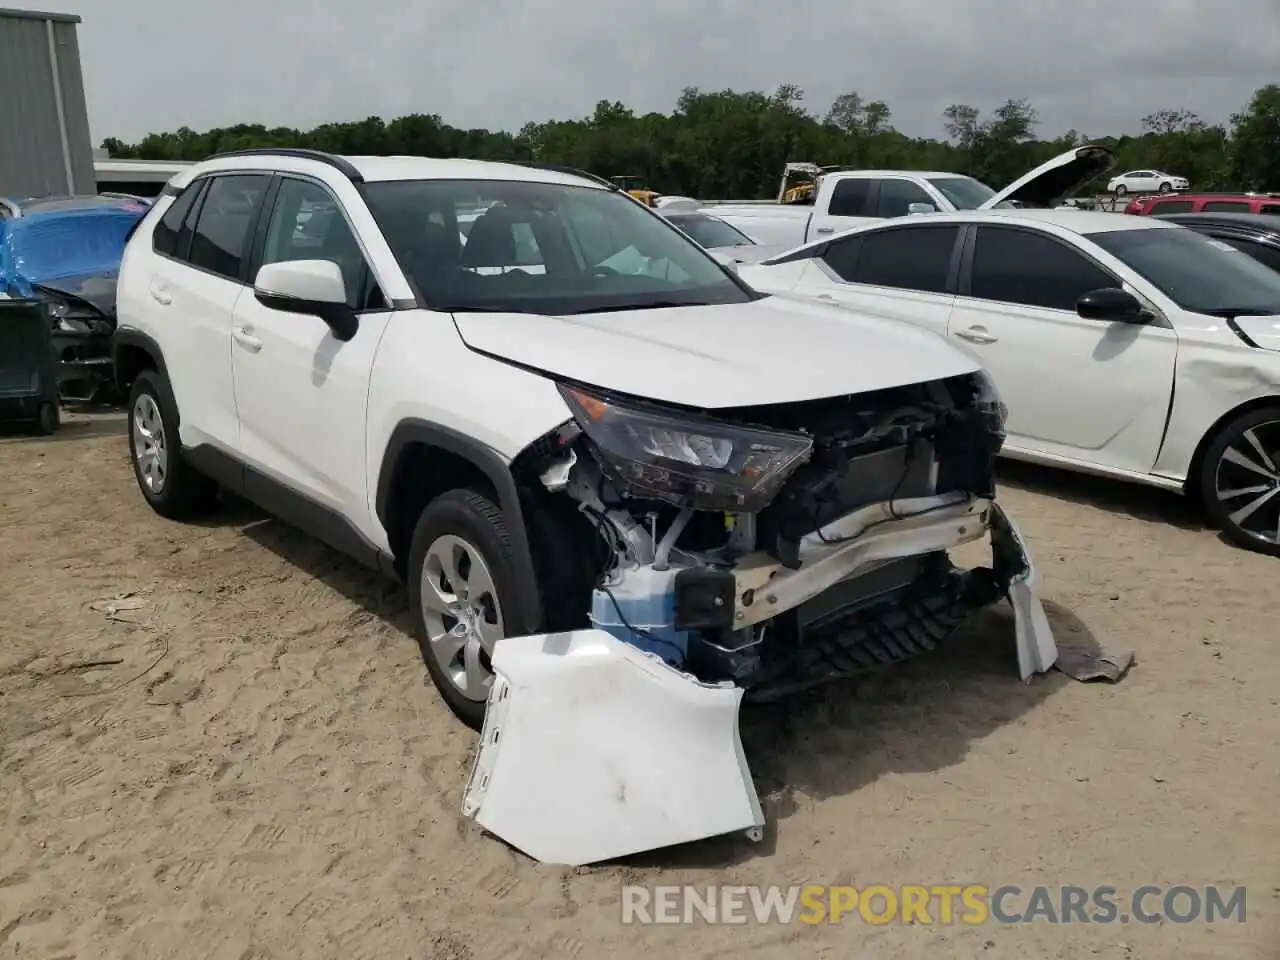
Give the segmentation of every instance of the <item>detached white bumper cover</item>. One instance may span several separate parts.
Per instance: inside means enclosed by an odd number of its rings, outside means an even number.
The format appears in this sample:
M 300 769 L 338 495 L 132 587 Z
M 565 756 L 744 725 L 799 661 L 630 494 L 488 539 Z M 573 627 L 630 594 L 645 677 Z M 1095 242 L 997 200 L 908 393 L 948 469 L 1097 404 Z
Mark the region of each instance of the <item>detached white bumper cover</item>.
M 740 742 L 738 718 L 743 691 L 731 685 L 705 685 L 601 631 L 585 630 L 561 634 L 506 638 L 496 648 L 493 663 L 495 677 L 473 772 L 464 798 L 463 813 L 487 830 L 540 862 L 576 866 L 739 831 L 758 841 L 765 821 Z
M 1014 612 L 1017 655 L 1021 679 L 1027 682 L 1034 674 L 1047 672 L 1058 660 L 1058 650 L 1038 592 L 1038 577 L 1029 552 L 1019 532 L 998 504 L 992 503 L 990 525 L 994 568 L 1008 580 L 1007 595 Z

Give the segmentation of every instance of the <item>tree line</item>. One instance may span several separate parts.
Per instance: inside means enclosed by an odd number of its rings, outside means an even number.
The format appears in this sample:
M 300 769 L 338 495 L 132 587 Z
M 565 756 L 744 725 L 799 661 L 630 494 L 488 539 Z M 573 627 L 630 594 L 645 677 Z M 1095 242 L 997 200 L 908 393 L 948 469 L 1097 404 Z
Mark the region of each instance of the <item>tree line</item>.
M 997 188 L 1040 163 L 1082 142 L 1104 143 L 1117 154 L 1117 170 L 1152 168 L 1188 177 L 1194 190 L 1280 190 L 1280 84 L 1259 88 L 1228 124 L 1208 124 L 1186 109 L 1162 109 L 1142 119 L 1141 135 L 1091 137 L 1073 129 L 1054 139 L 1038 139 L 1038 113 L 1027 99 L 1010 99 L 986 116 L 970 105 L 952 103 L 941 112 L 946 139 L 907 136 L 894 128 L 890 106 L 852 92 L 840 95 L 823 115 L 808 110 L 800 87 L 785 84 L 772 93 L 684 89 L 672 113 L 638 114 L 620 102 L 600 101 L 589 118 L 526 123 L 517 133 L 453 127 L 434 114 L 414 114 L 385 122 L 380 118 L 323 124 L 309 131 L 244 123 L 199 133 L 185 126 L 174 132 L 149 134 L 131 145 L 110 137 L 101 144 L 113 157 L 164 160 L 198 160 L 222 151 L 260 147 L 301 147 L 354 155 L 398 154 L 557 163 L 608 176 L 636 176 L 656 191 L 712 199 L 774 196 L 785 163 L 798 161 L 892 169 L 933 169 L 967 173 Z M 1102 192 L 1106 183 L 1094 183 L 1082 193 Z

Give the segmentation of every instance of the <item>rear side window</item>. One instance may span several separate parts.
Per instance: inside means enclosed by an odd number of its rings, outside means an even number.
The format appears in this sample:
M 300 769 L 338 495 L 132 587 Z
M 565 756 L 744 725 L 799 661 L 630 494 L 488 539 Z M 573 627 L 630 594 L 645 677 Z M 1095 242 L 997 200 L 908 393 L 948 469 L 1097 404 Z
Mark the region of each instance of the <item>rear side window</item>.
M 177 247 L 178 237 L 184 222 L 201 190 L 204 182 L 196 182 L 183 191 L 160 219 L 153 231 L 153 248 L 156 253 L 173 256 Z
M 934 293 L 947 293 L 952 258 L 959 230 L 957 225 L 932 225 L 916 227 L 902 227 L 862 235 L 862 242 L 851 267 L 846 266 L 852 282 Z
M 1025 230 L 987 227 L 979 227 L 975 244 L 970 284 L 970 295 L 977 298 L 1036 307 L 1073 311 L 1080 296 L 1089 291 L 1121 285 L 1117 280 L 1082 254 L 1055 238 Z
M 1206 201 L 1201 208 L 1201 212 L 1241 212 L 1245 213 L 1249 212 L 1249 204 L 1244 201 Z
M 828 212 L 832 216 L 874 217 L 870 201 L 873 181 L 866 178 L 851 177 L 837 181 L 833 189 Z
M 1154 214 L 1164 214 L 1190 212 L 1194 209 L 1194 201 L 1188 200 L 1169 200 L 1165 201 L 1158 201 L 1152 204 L 1149 213 Z
M 227 175 L 213 178 L 201 205 L 188 259 L 192 265 L 232 280 L 240 280 L 244 261 L 248 251 L 251 230 L 270 179 L 267 175 Z

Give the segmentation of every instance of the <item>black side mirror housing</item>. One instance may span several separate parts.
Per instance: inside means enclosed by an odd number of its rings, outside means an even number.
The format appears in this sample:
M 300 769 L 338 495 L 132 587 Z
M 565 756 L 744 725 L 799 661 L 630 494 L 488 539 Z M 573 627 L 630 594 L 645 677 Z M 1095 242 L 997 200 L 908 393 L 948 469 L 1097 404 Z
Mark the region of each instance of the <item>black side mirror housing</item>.
M 271 309 L 294 314 L 317 317 L 329 327 L 334 337 L 341 342 L 349 342 L 358 331 L 359 322 L 356 313 L 345 303 L 306 300 L 269 293 L 261 290 L 255 290 L 254 294 L 259 303 Z
M 1149 323 L 1153 317 L 1133 294 L 1119 288 L 1102 288 L 1084 293 L 1077 301 L 1076 308 L 1077 314 L 1084 319 L 1108 322 L 1120 322 L 1136 324 Z

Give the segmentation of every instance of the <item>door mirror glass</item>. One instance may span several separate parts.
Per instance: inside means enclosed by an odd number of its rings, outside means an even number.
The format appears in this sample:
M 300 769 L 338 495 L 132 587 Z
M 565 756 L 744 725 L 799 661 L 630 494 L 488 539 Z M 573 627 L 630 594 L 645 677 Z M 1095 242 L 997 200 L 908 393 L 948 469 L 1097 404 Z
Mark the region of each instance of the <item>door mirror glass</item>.
M 1134 295 L 1120 288 L 1102 288 L 1087 292 L 1078 299 L 1076 309 L 1079 316 L 1085 319 L 1104 321 L 1117 321 L 1129 323 L 1148 323 L 1152 317 Z
M 908 215 L 915 215 L 926 214 L 936 212 L 936 208 L 933 203 L 921 202 L 913 202 L 908 204 Z
M 293 260 L 262 265 L 253 284 L 255 298 L 266 307 L 283 312 L 320 317 L 329 327 L 337 339 L 348 342 L 355 334 L 358 324 L 354 311 L 348 306 L 346 287 L 340 267 L 330 260 Z

